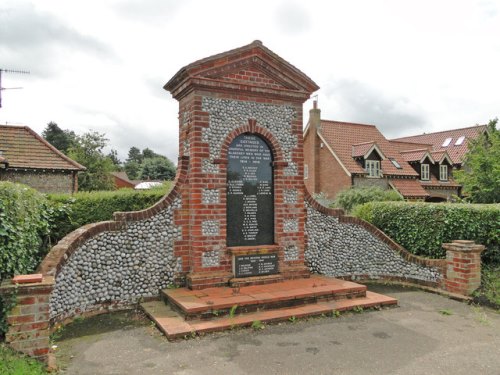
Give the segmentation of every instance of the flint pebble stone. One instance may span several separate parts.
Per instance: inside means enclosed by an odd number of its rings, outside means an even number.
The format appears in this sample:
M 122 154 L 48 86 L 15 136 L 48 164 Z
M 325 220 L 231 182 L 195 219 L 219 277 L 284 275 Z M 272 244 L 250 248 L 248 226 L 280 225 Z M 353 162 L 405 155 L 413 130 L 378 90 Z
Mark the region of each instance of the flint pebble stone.
M 267 129 L 275 136 L 283 153 L 284 161 L 288 162 L 288 166 L 284 170 L 285 176 L 296 176 L 298 173 L 297 165 L 292 161 L 292 152 L 297 146 L 297 137 L 292 134 L 292 130 L 291 121 L 296 118 L 296 110 L 291 106 L 275 105 L 216 98 L 204 97 L 202 101 L 202 110 L 209 113 L 209 127 L 203 129 L 202 134 L 202 141 L 209 144 L 210 158 L 203 160 L 202 165 L 203 172 L 208 173 L 214 173 L 218 172 L 218 165 L 216 170 L 214 167 L 213 160 L 219 157 L 222 144 L 231 131 L 248 124 L 248 119 L 255 119 L 258 125 Z
M 219 225 L 219 221 L 215 220 L 207 220 L 202 222 L 202 235 L 207 236 L 215 236 L 219 235 L 220 230 Z
M 297 232 L 298 230 L 298 220 L 296 219 L 285 219 L 283 225 L 283 231 L 286 233 L 290 233 Z
M 287 261 L 291 261 L 298 260 L 299 256 L 299 251 L 297 246 L 295 245 L 289 245 L 285 247 L 284 252 L 284 260 Z
M 217 204 L 220 202 L 219 191 L 220 190 L 214 189 L 203 189 L 202 192 L 202 203 L 207 204 Z
M 354 278 L 358 276 L 368 276 L 374 279 L 386 276 L 414 279 L 431 282 L 438 282 L 443 276 L 437 268 L 420 265 L 407 261 L 398 253 L 366 229 L 354 224 L 339 223 L 338 218 L 326 215 L 314 209 L 310 204 L 306 202 L 307 212 L 306 232 L 308 237 L 305 253 L 305 258 L 312 272 L 334 277 L 348 276 Z
M 298 199 L 297 200 L 297 196 L 298 194 L 297 189 L 284 189 L 283 200 L 285 204 L 296 204 Z
M 174 282 L 174 276 L 182 270 L 182 261 L 173 256 L 174 241 L 180 239 L 181 228 L 173 224 L 173 210 L 181 207 L 181 201 L 178 196 L 170 206 L 151 218 L 136 222 L 129 223 L 126 229 L 114 232 L 104 232 L 82 244 L 72 255 L 56 277 L 55 287 L 50 299 L 50 318 L 70 316 L 77 312 L 94 311 L 97 305 L 109 302 L 125 305 L 137 302 L 140 298 L 158 295 L 159 290 Z
M 219 266 L 220 264 L 220 258 L 219 253 L 220 253 L 219 249 L 213 249 L 215 250 L 204 252 L 202 255 L 202 267 L 210 267 Z

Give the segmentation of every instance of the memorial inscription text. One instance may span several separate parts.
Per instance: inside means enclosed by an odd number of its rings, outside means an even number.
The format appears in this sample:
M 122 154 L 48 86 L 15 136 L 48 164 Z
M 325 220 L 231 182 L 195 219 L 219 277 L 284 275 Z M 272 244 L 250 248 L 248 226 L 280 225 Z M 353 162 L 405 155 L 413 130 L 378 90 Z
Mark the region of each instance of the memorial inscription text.
M 274 206 L 272 156 L 270 148 L 259 136 L 244 134 L 235 138 L 229 147 L 228 154 L 227 193 L 227 246 L 249 246 L 273 244 L 274 240 Z

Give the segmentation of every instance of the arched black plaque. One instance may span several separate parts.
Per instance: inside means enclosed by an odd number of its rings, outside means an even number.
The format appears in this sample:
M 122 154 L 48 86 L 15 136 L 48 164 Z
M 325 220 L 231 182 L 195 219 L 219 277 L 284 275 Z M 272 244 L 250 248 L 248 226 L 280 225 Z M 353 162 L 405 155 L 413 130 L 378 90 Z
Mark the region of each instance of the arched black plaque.
M 242 134 L 234 139 L 230 145 L 228 151 L 227 190 L 227 246 L 244 246 L 267 245 L 274 243 L 274 204 L 272 154 L 270 148 L 263 139 L 254 135 Z

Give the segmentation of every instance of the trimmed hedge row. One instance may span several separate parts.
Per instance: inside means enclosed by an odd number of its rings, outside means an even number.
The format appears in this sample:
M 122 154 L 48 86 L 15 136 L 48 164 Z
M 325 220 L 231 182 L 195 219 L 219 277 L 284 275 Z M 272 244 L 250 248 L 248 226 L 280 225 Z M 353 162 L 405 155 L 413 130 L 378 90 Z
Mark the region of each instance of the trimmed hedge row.
M 475 204 L 446 204 L 424 203 L 388 202 L 370 202 L 357 207 L 354 211 L 354 215 L 375 225 L 398 243 L 414 254 L 427 257 L 438 258 L 445 258 L 445 252 L 440 245 L 445 242 L 450 242 L 456 239 L 473 240 L 477 243 L 485 245 L 486 248 L 482 255 L 483 262 L 489 264 L 500 264 L 500 250 L 499 246 L 500 230 L 500 204 L 483 205 Z
M 16 274 L 27 273 L 34 270 L 45 253 L 45 239 L 49 232 L 49 219 L 51 211 L 44 195 L 27 186 L 8 182 L 0 182 L 0 280 Z
M 147 208 L 151 206 L 161 199 L 171 189 L 171 182 L 166 182 L 162 187 L 149 190 L 141 191 L 129 189 L 122 189 L 115 191 L 81 192 L 73 195 L 63 194 L 56 194 L 48 195 L 49 203 L 53 206 L 54 212 L 51 219 L 51 226 L 50 241 L 53 246 L 67 234 L 80 227 L 87 224 L 103 221 L 112 220 L 114 212 L 135 211 Z
M 344 190 L 338 193 L 332 206 L 344 209 L 345 211 L 350 212 L 357 206 L 368 202 L 379 201 L 403 201 L 402 196 L 394 190 L 385 190 L 377 186 L 369 186 L 367 187 L 351 187 L 350 189 Z

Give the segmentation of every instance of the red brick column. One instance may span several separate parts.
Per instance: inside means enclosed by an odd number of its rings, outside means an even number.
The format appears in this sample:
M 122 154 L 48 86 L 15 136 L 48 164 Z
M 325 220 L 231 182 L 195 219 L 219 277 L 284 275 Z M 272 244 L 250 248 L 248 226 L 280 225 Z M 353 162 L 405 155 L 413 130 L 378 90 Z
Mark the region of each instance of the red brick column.
M 0 287 L 0 295 L 6 297 L 13 296 L 17 304 L 7 315 L 8 330 L 6 334 L 6 341 L 13 349 L 45 362 L 47 361 L 49 350 L 49 298 L 54 286 L 54 278 L 50 276 L 45 276 L 41 282 L 35 282 L 15 285 L 9 281 L 4 282 Z
M 485 247 L 474 243 L 474 241 L 464 240 L 455 240 L 451 243 L 445 243 L 442 245 L 446 252 L 446 262 L 445 289 L 450 292 L 457 293 L 464 295 L 469 295 L 480 286 L 481 280 L 481 253 Z

